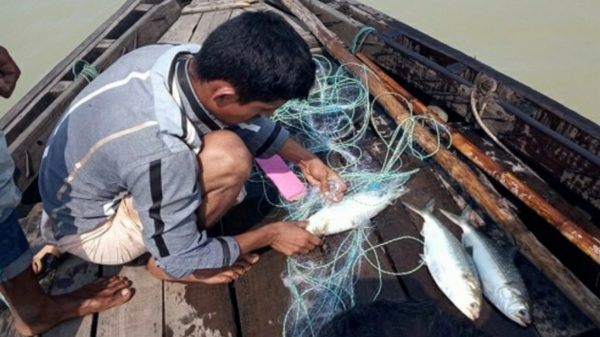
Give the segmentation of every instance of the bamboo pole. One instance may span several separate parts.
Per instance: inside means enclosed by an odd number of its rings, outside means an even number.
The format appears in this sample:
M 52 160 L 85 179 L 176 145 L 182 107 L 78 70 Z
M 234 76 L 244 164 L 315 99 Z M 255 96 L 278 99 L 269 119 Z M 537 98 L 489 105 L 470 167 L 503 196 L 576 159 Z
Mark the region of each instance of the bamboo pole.
M 600 326 L 600 300 L 555 257 L 543 246 L 510 209 L 485 186 L 480 182 L 476 175 L 466 164 L 459 160 L 443 147 L 432 158 L 455 179 L 502 228 L 513 236 L 521 252 L 545 274 L 576 305 L 596 324 Z M 396 122 L 400 123 L 410 117 L 405 108 L 391 95 L 386 95 L 387 89 L 377 76 L 364 70 L 360 65 L 360 61 L 350 54 L 338 40 L 336 35 L 327 29 L 312 12 L 297 0 L 280 0 L 296 16 L 301 20 L 333 56 L 341 63 L 346 65 L 347 69 L 355 76 L 367 84 L 372 95 L 378 97 L 379 102 Z M 423 126 L 415 125 L 413 136 L 416 142 L 425 150 L 431 153 L 436 151 L 436 139 Z
M 424 114 L 435 119 L 438 123 L 446 126 L 450 132 L 453 140 L 452 145 L 481 169 L 500 183 L 535 212 L 542 217 L 563 235 L 568 240 L 600 265 L 600 240 L 589 233 L 549 203 L 538 193 L 522 181 L 510 171 L 487 155 L 484 151 L 479 148 L 460 133 L 450 127 L 434 113 L 430 112 L 427 107 L 386 73 L 363 53 L 359 52 L 355 55 L 376 74 L 388 87 L 392 91 L 401 95 L 411 103 L 418 114 Z

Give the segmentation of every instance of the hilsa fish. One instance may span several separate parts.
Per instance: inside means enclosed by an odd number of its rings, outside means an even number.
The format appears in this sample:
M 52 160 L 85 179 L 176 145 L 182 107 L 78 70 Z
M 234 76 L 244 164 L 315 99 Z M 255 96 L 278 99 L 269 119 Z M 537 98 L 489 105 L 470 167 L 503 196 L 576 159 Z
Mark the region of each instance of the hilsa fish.
M 471 260 L 458 240 L 433 214 L 435 200 L 433 199 L 427 203 L 424 209 L 419 209 L 407 203 L 403 202 L 406 207 L 423 217 L 424 221 L 421 233 L 424 239 L 424 249 L 422 257 L 433 279 L 440 289 L 457 308 L 471 320 L 475 320 L 479 317 L 482 299 L 482 292 L 476 270 Z
M 531 323 L 528 300 L 528 294 L 523 280 L 514 264 L 510 255 L 502 252 L 496 244 L 482 233 L 471 226 L 468 221 L 469 208 L 467 206 L 463 211 L 460 217 L 441 209 L 439 210 L 462 229 L 462 243 L 472 257 L 481 280 L 484 296 L 492 302 L 502 313 L 515 322 L 525 327 Z
M 370 222 L 370 220 L 390 205 L 393 200 L 400 196 L 401 192 L 386 190 L 383 185 L 377 183 L 373 183 L 363 191 L 347 196 L 339 202 L 324 207 L 308 218 L 309 223 L 305 229 L 318 236 L 325 236 L 340 233 L 349 230 L 361 227 L 366 227 Z

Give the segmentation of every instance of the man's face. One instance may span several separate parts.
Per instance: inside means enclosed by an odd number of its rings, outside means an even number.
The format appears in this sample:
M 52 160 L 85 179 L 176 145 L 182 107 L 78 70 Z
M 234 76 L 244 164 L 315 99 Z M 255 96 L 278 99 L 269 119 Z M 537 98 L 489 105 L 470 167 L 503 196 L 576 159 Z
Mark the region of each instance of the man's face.
M 257 116 L 261 116 L 270 117 L 276 109 L 283 105 L 287 101 L 283 100 L 277 100 L 279 101 L 269 102 L 253 101 L 243 104 L 239 104 L 237 101 L 233 102 L 228 102 L 224 104 L 217 104 L 213 106 L 212 113 L 220 120 L 226 124 L 231 125 L 246 122 Z

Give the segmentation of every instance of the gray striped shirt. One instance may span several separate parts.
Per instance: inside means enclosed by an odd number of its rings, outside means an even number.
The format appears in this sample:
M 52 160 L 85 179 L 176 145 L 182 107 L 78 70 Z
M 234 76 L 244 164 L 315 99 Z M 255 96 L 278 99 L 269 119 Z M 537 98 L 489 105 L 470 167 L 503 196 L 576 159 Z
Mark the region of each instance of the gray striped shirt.
M 183 54 L 196 53 L 201 46 L 191 45 L 153 45 L 138 49 L 122 57 L 87 86 L 75 99 L 63 116 L 49 140 L 40 168 L 39 185 L 45 210 L 54 222 L 54 234 L 58 240 L 65 235 L 86 233 L 115 213 L 121 199 L 126 195 L 131 195 L 142 222 L 145 244 L 160 266 L 171 276 L 178 278 L 188 275 L 195 269 L 218 268 L 232 264 L 239 257 L 239 247 L 234 239 L 226 236 L 214 238 L 197 229 L 196 209 L 201 205 L 201 189 L 198 183 L 197 155 L 200 151 L 202 134 L 224 126 L 204 108 L 191 89 L 187 72 L 179 69 L 186 65 L 180 60 Z M 255 156 L 268 157 L 276 153 L 290 134 L 269 118 L 259 117 L 247 122 L 245 126 L 230 128 L 241 137 Z

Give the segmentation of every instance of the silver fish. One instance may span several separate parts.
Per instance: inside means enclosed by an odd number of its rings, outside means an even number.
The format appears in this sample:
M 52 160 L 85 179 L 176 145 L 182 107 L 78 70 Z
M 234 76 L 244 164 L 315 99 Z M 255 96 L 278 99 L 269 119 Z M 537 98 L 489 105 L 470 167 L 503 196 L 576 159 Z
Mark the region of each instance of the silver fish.
M 423 258 L 433 279 L 441 290 L 456 307 L 471 320 L 476 320 L 479 316 L 482 299 L 481 289 L 475 268 L 460 242 L 432 213 L 435 201 L 433 198 L 424 209 L 419 209 L 405 202 L 405 206 L 423 217 L 424 221 L 421 234 L 424 238 L 424 249 Z
M 310 232 L 319 236 L 323 236 L 335 234 L 355 228 L 367 226 L 372 218 L 389 206 L 392 201 L 398 197 L 402 192 L 386 190 L 382 185 L 377 184 L 376 187 L 347 196 L 341 201 L 325 207 L 320 210 L 308 218 L 309 225 L 305 228 Z
M 460 217 L 440 209 L 443 214 L 459 226 L 463 230 L 462 242 L 473 259 L 482 284 L 484 296 L 490 300 L 499 310 L 512 320 L 524 327 L 531 323 L 527 290 L 523 281 L 509 254 L 503 253 L 495 243 L 468 223 L 468 206 Z

